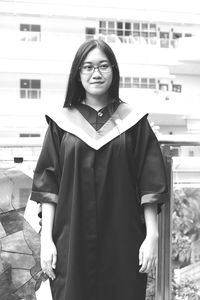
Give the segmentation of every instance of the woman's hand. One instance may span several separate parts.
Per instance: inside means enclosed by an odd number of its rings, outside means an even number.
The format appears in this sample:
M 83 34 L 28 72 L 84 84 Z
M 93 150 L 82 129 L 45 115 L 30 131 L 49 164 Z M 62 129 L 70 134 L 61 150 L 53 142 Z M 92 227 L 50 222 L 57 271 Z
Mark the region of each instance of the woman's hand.
M 52 234 L 53 223 L 55 211 L 55 204 L 51 203 L 42 203 L 42 220 L 41 241 L 41 252 L 40 254 L 41 266 L 44 273 L 46 275 L 53 280 L 55 279 L 55 274 L 53 270 L 56 266 L 57 258 L 57 250 L 53 241 Z
M 158 243 L 158 238 L 157 236 L 153 236 L 149 237 L 147 236 L 141 246 L 139 252 L 139 265 L 141 265 L 141 267 L 139 271 L 141 273 L 149 273 L 151 269 L 155 267 L 157 263 L 157 259 Z
M 146 237 L 141 246 L 139 252 L 139 265 L 141 265 L 139 272 L 144 273 L 148 273 L 157 263 L 158 242 L 158 237 L 157 216 L 157 205 L 152 203 L 146 203 L 148 204 L 144 204 L 144 215 L 146 227 Z
M 53 280 L 55 279 L 55 275 L 54 270 L 56 268 L 57 256 L 57 251 L 54 243 L 52 240 L 48 241 L 44 241 L 41 241 L 41 251 L 40 255 L 41 267 L 43 271 L 43 273 Z

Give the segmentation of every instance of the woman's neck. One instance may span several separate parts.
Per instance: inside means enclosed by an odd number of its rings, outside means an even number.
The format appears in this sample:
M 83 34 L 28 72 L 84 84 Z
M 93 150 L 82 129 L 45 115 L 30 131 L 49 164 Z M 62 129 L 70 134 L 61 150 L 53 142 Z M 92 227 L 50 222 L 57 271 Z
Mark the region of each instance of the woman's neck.
M 102 96 L 102 95 L 98 97 L 96 95 L 95 97 L 90 95 L 87 95 L 85 100 L 82 102 L 88 105 L 89 106 L 90 106 L 96 110 L 99 110 L 104 107 L 113 100 L 111 99 L 106 95 Z

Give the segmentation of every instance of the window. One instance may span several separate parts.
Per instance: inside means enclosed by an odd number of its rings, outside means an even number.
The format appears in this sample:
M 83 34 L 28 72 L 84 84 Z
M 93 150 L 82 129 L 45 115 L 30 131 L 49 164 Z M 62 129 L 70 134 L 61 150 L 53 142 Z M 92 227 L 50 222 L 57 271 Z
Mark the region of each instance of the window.
M 125 22 L 125 36 L 127 36 L 131 35 L 131 23 L 129 22 Z
M 188 154 L 190 155 L 188 156 L 194 156 L 194 150 L 189 150 Z M 200 261 L 200 258 L 199 259 Z
M 144 42 L 148 44 L 155 45 L 156 43 L 157 32 L 157 28 L 156 24 L 150 23 L 133 23 L 133 36 L 141 42 Z
M 126 21 L 125 22 L 119 21 L 107 21 L 101 20 L 99 23 L 99 33 L 105 35 L 116 35 L 121 42 L 124 43 L 144 42 L 147 43 L 154 45 L 155 43 L 155 37 L 157 37 L 157 28 L 156 24 L 148 23 L 142 23 L 138 22 L 134 23 Z
M 159 90 L 164 91 L 162 92 L 168 91 L 168 84 L 159 84 Z
M 96 33 L 96 28 L 87 27 L 86 29 L 85 27 L 86 39 L 90 39 L 93 38 Z
M 139 88 L 139 77 L 134 77 L 133 80 L 133 88 Z
M 125 21 L 99 20 L 99 27 L 96 32 L 104 36 L 102 38 L 110 42 L 117 42 L 121 41 L 121 43 L 138 44 L 147 45 L 158 46 L 162 48 L 168 48 L 170 47 L 175 48 L 178 46 L 178 42 L 181 37 L 191 37 L 192 35 L 191 33 L 177 32 L 179 31 L 178 27 L 175 32 L 173 28 L 172 28 L 167 31 L 164 26 L 162 30 L 156 23 L 138 21 L 134 22 Z M 179 29 L 182 31 L 182 28 Z
M 152 89 L 156 89 L 156 78 L 152 78 L 128 77 L 120 77 L 120 87 L 123 88 L 135 88 Z
M 192 37 L 192 34 L 190 33 L 185 33 L 185 37 Z
M 141 36 L 145 42 L 146 41 L 148 44 L 148 32 L 143 32 L 142 31 Z
M 125 77 L 124 87 L 127 88 L 131 88 L 131 77 Z
M 150 24 L 150 31 L 156 31 L 156 24 Z
M 100 21 L 99 24 L 99 33 L 101 34 L 105 34 L 106 35 L 107 34 L 106 29 L 106 21 Z
M 109 21 L 108 24 L 108 34 L 115 34 L 115 23 L 113 21 Z
M 174 32 L 173 35 L 173 39 L 177 39 L 181 37 L 182 37 L 182 33 L 178 33 Z
M 142 23 L 142 30 L 147 30 L 148 28 L 148 24 L 146 23 Z
M 161 48 L 169 48 L 169 32 L 160 32 L 160 44 Z
M 147 88 L 148 87 L 147 82 L 147 78 L 141 78 L 141 88 Z
M 140 23 L 133 23 L 133 27 L 135 31 L 136 30 L 139 31 L 140 29 Z
M 117 37 L 118 35 L 120 39 L 123 43 L 123 37 L 122 39 L 123 35 L 123 22 L 117 22 Z
M 156 89 L 156 79 L 154 78 L 149 78 L 149 88 L 152 89 Z
M 171 150 L 171 154 L 172 158 L 174 156 L 180 156 L 180 148 L 178 147 L 173 147 Z
M 26 98 L 37 99 L 41 98 L 41 81 L 37 79 L 21 79 L 20 82 L 20 98 Z
M 26 137 L 38 137 L 42 136 L 38 133 L 21 133 L 20 132 L 19 137 L 23 137 L 21 138 Z
M 172 47 L 176 48 L 178 46 L 178 42 L 179 38 L 183 37 L 182 36 L 182 33 L 173 32 L 172 39 L 171 41 Z
M 172 91 L 174 92 L 181 93 L 182 87 L 180 84 L 172 84 Z
M 20 24 L 20 30 L 21 36 L 20 40 L 23 41 L 40 41 L 41 39 L 41 27 L 40 25 L 32 24 Z
M 119 87 L 122 88 L 123 88 L 124 84 L 124 82 L 123 84 L 124 78 L 122 77 L 120 77 Z

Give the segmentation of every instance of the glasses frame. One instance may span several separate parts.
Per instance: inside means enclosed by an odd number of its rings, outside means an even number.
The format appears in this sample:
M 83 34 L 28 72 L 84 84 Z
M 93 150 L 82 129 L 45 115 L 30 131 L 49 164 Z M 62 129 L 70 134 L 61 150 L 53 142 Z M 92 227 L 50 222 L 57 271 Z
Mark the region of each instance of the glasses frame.
M 109 67 L 107 71 L 104 71 L 100 70 L 101 64 L 96 66 L 92 64 L 88 65 L 93 67 L 91 71 L 87 72 L 83 72 L 83 71 L 82 67 L 84 66 L 79 67 L 80 73 L 84 75 L 91 75 L 96 71 L 94 70 L 98 70 L 98 72 L 102 74 L 111 73 L 112 71 L 112 67 L 113 69 L 114 65 L 112 65 L 108 63 L 107 63 Z

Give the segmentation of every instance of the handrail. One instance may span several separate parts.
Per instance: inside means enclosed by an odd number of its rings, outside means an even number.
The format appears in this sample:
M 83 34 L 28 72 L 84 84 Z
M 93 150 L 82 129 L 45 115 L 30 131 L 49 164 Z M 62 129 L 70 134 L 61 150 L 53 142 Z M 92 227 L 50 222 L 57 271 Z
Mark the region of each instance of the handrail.
M 40 138 L 36 137 L 30 137 L 26 138 L 22 137 L 24 138 L 1 138 L 0 141 L 0 148 L 7 148 L 24 147 L 41 147 L 43 142 L 43 138 L 41 136 Z
M 176 146 L 200 146 L 200 135 L 195 134 L 177 135 L 164 135 L 158 134 L 157 137 L 161 145 L 162 144 Z
M 183 146 L 191 146 L 189 145 L 196 146 L 200 146 L 200 135 L 193 134 L 179 135 L 170 135 L 158 134 L 157 137 L 160 144 L 172 145 Z M 1 138 L 0 141 L 0 148 L 5 148 L 24 147 L 41 147 L 43 142 L 44 137 L 30 137 L 26 138 L 22 137 L 24 138 Z

